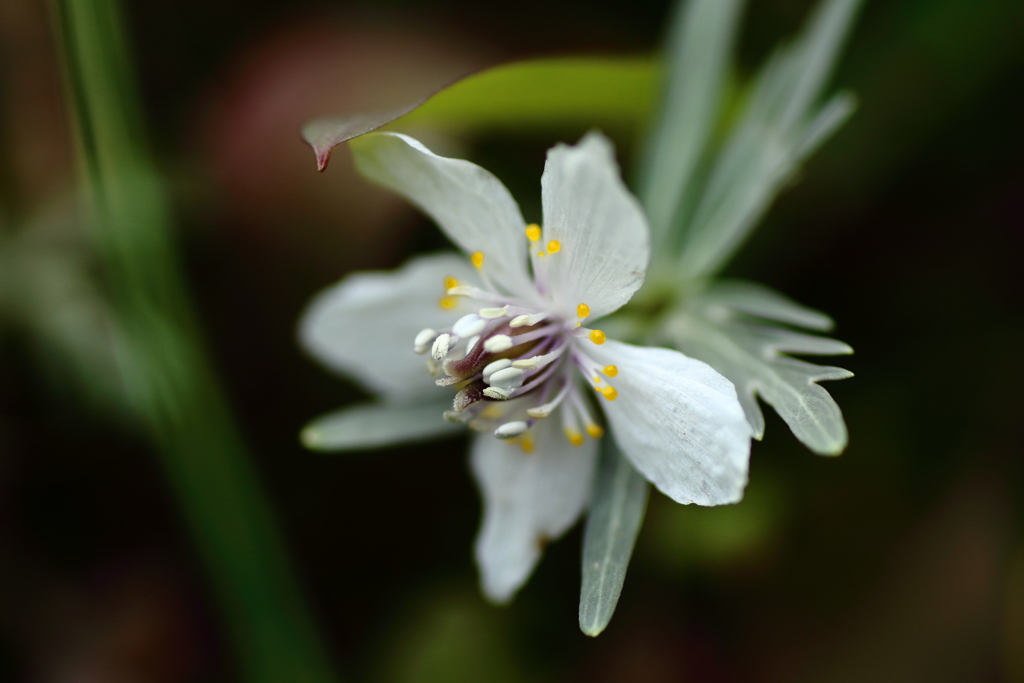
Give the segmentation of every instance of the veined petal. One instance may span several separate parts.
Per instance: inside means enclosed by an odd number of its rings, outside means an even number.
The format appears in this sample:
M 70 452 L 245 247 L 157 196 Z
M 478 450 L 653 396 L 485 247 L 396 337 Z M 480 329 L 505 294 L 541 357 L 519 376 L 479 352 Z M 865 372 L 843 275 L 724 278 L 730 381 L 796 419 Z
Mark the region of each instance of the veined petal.
M 413 353 L 413 340 L 423 328 L 441 329 L 450 325 L 463 313 L 458 307 L 462 303 L 456 298 L 455 308 L 443 309 L 438 303 L 445 295 L 445 278 L 450 277 L 476 284 L 476 275 L 466 260 L 454 254 L 437 254 L 414 259 L 396 271 L 366 272 L 352 274 L 314 298 L 300 321 L 300 341 L 308 352 L 331 369 L 356 378 L 371 390 L 397 402 L 407 402 L 417 397 L 436 396 L 436 386 L 427 371 L 424 357 Z
M 577 519 L 586 505 L 593 482 L 597 451 L 595 439 L 587 439 L 581 446 L 572 446 L 562 432 L 560 419 L 553 417 L 538 421 L 533 430 L 535 451 L 528 453 L 514 443 L 497 439 L 489 434 L 477 436 L 473 442 L 471 464 L 483 497 L 484 515 L 475 548 L 484 593 L 494 602 L 508 602 L 531 574 L 547 541 L 560 537 Z
M 642 284 L 650 256 L 650 230 L 641 206 L 622 181 L 611 143 L 601 134 L 591 131 L 575 146 L 557 145 L 549 151 L 542 180 L 544 242 L 556 241 L 560 243 L 559 252 L 548 257 L 548 275 L 555 303 L 564 311 L 575 311 L 578 303 L 588 304 L 591 318 L 607 315 L 625 304 Z
M 610 402 L 601 401 L 617 442 L 625 455 L 658 489 L 678 502 L 717 505 L 737 502 L 741 498 L 747 479 L 751 432 L 732 383 L 705 363 L 668 349 L 639 347 L 609 340 L 605 344 L 588 349 L 588 354 L 599 363 L 618 366 L 618 374 L 611 382 L 617 390 L 617 399 Z
M 346 451 L 378 448 L 442 437 L 464 431 L 464 426 L 443 420 L 443 412 L 451 408 L 450 396 L 444 395 L 430 401 L 407 404 L 391 404 L 361 403 L 317 417 L 302 430 L 301 439 L 304 446 L 313 450 L 326 451 Z
M 430 216 L 452 240 L 469 254 L 483 253 L 483 267 L 493 280 L 513 294 L 521 296 L 534 290 L 527 270 L 525 224 L 518 206 L 505 186 L 488 171 L 468 161 L 439 157 L 413 138 L 395 133 L 374 133 L 349 141 L 356 167 L 364 177 L 403 196 Z

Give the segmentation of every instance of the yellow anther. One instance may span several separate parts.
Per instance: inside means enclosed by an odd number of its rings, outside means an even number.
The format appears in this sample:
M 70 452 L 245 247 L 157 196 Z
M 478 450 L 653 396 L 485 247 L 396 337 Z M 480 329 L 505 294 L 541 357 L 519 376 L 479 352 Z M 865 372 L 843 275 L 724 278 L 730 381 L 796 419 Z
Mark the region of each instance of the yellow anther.
M 600 390 L 606 399 L 610 401 L 614 401 L 617 397 L 617 392 L 615 388 L 610 386 L 607 386 Z
M 531 224 L 526 227 L 526 235 L 530 241 L 537 241 L 541 239 L 541 229 L 539 225 L 535 224 Z
M 449 276 L 445 278 L 444 283 L 445 289 L 446 291 L 458 286 L 460 282 L 456 278 Z
M 606 339 L 606 335 L 603 331 L 599 330 L 592 330 L 589 335 L 590 340 L 594 343 L 598 345 L 605 343 Z
M 523 435 L 520 441 L 520 446 L 523 451 L 528 454 L 534 452 L 534 443 L 531 437 L 527 434 L 528 435 Z
M 584 443 L 584 439 L 583 435 L 579 432 L 574 430 L 568 429 L 564 429 L 565 433 L 571 445 L 576 446 L 580 446 Z
M 476 252 L 471 255 L 471 261 L 476 268 L 481 269 L 484 263 L 484 256 L 483 252 Z
M 603 428 L 598 425 L 594 424 L 586 424 L 586 430 L 589 436 L 595 439 L 603 437 L 604 432 Z
M 560 251 L 561 247 L 560 242 L 556 240 L 552 240 L 547 243 L 547 249 L 548 253 L 554 254 Z
M 545 256 L 545 252 L 543 251 L 538 252 L 538 257 L 543 257 Z
M 613 378 L 618 375 L 618 370 L 617 366 L 613 365 L 609 365 L 604 368 L 603 373 L 608 377 Z
M 599 383 L 601 381 L 600 377 L 595 375 L 594 377 L 594 381 L 595 383 Z
M 440 299 L 438 303 L 441 309 L 452 309 L 457 305 L 458 301 L 456 297 L 452 296 L 445 296 Z
M 588 317 L 590 313 L 590 309 L 588 305 L 584 303 L 580 303 L 577 307 L 577 316 L 582 319 Z

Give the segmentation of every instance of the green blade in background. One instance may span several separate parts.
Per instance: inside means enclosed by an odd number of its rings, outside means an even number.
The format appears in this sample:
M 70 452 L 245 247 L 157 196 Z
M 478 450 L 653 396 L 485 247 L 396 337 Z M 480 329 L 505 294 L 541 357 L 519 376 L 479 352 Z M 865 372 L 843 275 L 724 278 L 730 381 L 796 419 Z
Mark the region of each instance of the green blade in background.
M 80 143 L 81 160 L 95 218 L 96 233 L 123 342 L 119 352 L 122 373 L 134 408 L 163 464 L 205 562 L 244 680 L 261 683 L 327 683 L 336 680 L 298 590 L 279 530 L 228 409 L 202 343 L 180 268 L 171 228 L 170 209 L 163 184 L 147 152 L 140 108 L 115 0 L 53 0 L 53 6 L 62 40 L 68 87 Z

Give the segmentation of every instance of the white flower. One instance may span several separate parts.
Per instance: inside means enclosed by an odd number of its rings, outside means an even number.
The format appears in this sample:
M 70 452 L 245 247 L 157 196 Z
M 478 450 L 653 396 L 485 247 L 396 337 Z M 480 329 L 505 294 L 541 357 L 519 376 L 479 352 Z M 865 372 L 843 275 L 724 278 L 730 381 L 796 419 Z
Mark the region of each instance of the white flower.
M 480 432 L 472 441 L 472 468 L 484 497 L 484 521 L 475 547 L 484 591 L 493 601 L 507 601 L 529 576 L 546 541 L 562 535 L 585 509 L 593 486 L 597 447 L 606 420 L 623 455 L 654 485 L 677 502 L 715 505 L 739 501 L 746 482 L 751 431 L 732 384 L 709 366 L 673 350 L 633 346 L 608 339 L 593 323 L 623 306 L 643 283 L 650 254 L 650 233 L 642 208 L 621 181 L 610 142 L 591 132 L 576 146 L 557 145 L 549 153 L 542 180 L 543 227 L 526 224 L 508 190 L 490 173 L 467 161 L 438 157 L 409 136 L 377 132 L 350 142 L 357 167 L 366 178 L 402 194 L 430 216 L 469 257 L 471 264 L 448 254 L 417 258 L 395 273 L 355 274 L 319 295 L 302 319 L 301 336 L 307 349 L 330 366 L 357 378 L 384 398 L 382 403 L 354 408 L 321 418 L 304 431 L 306 445 L 327 449 L 357 448 L 443 434 L 461 422 Z

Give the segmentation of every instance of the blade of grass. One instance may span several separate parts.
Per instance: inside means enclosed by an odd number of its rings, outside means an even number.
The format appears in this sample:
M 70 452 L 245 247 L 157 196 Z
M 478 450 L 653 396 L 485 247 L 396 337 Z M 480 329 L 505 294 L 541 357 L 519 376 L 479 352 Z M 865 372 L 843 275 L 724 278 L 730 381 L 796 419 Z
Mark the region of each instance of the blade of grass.
M 52 0 L 63 49 L 69 94 L 80 143 L 80 157 L 123 345 L 119 350 L 122 374 L 134 406 L 165 469 L 207 567 L 245 681 L 325 683 L 335 680 L 296 584 L 274 516 L 263 493 L 204 349 L 181 271 L 171 229 L 170 209 L 163 185 L 146 149 L 141 114 L 116 0 Z

